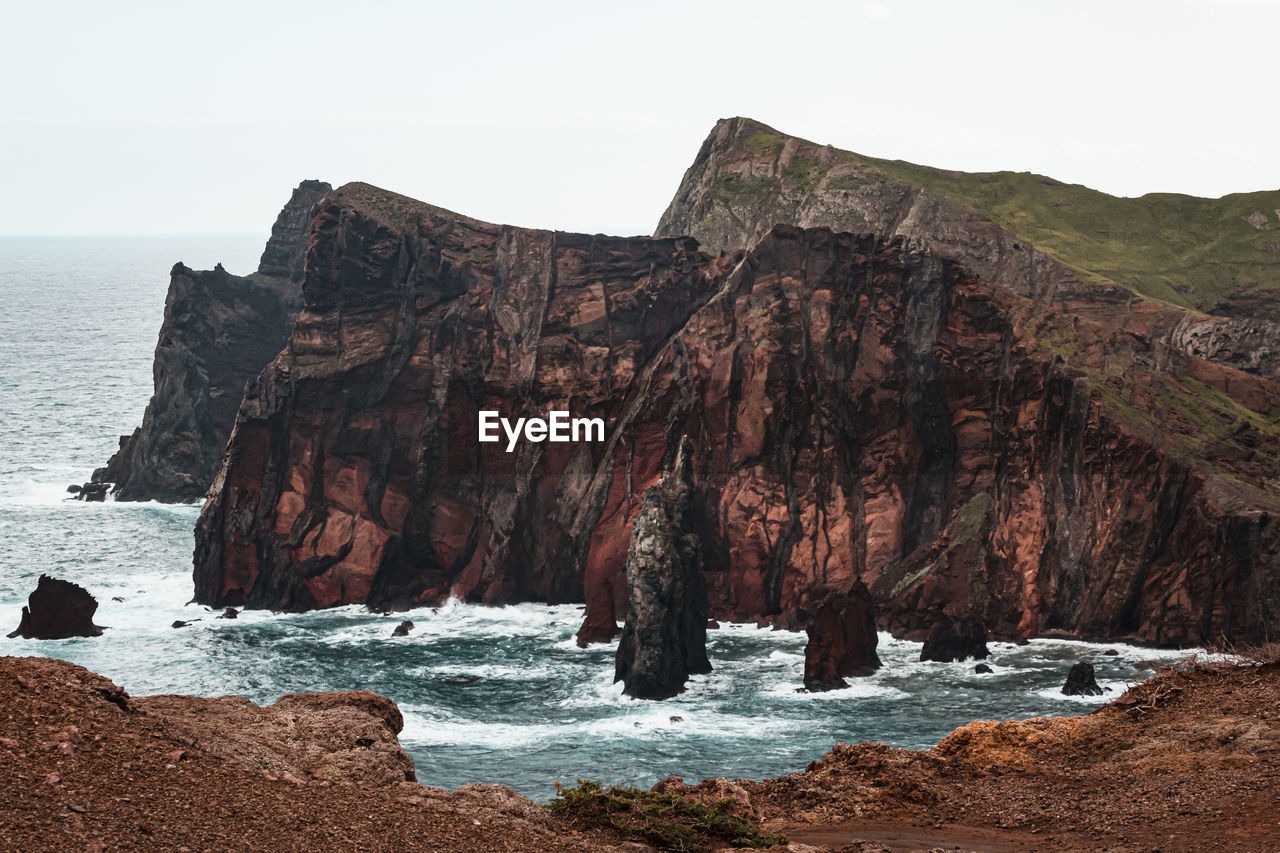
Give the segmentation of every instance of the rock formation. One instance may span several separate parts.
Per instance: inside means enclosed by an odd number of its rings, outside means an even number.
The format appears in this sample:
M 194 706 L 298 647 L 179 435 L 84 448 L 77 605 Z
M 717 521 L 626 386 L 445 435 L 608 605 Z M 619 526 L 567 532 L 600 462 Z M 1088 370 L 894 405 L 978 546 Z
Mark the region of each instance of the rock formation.
M 120 437 L 120 449 L 94 476 L 95 482 L 112 484 L 117 500 L 195 501 L 203 497 L 219 466 L 245 387 L 284 347 L 301 302 L 302 259 L 307 246 L 311 207 L 331 187 L 320 181 L 303 181 L 279 215 L 257 272 L 244 277 L 230 274 L 219 265 L 214 271 L 194 271 L 179 262 L 172 268 L 163 321 L 153 363 L 154 392 L 139 427 L 130 435 Z
M 630 606 L 616 654 L 615 681 L 623 681 L 625 694 L 642 699 L 666 699 L 682 691 L 689 676 L 712 671 L 706 652 L 707 599 L 702 574 L 702 544 L 692 525 L 691 506 L 694 497 L 693 448 L 688 438 L 682 436 L 671 470 L 645 492 L 642 507 L 634 522 L 625 570 Z
M 169 736 L 199 746 L 202 751 L 264 771 L 273 777 L 300 782 L 324 782 L 370 788 L 415 780 L 412 758 L 401 748 L 397 736 L 404 726 L 399 708 L 390 699 L 369 691 L 287 694 L 269 706 L 260 707 L 242 696 L 209 698 L 169 695 L 130 698 L 131 709 L 165 721 Z
M 584 620 L 576 636 L 578 647 L 585 647 L 593 643 L 609 642 L 619 635 L 612 579 L 597 579 L 594 588 L 585 592 L 585 596 L 588 603 Z
M 7 636 L 41 640 L 97 636 L 101 635 L 104 629 L 92 622 L 98 604 L 92 595 L 79 585 L 42 574 L 38 581 L 36 590 L 31 593 L 28 599 L 28 605 L 23 607 L 19 626 Z
M 874 616 L 874 606 L 869 590 L 859 581 L 848 595 L 832 595 L 825 598 L 807 627 L 808 641 L 805 650 L 804 686 L 814 692 L 845 688 L 848 684 L 844 677 L 868 676 L 881 666 L 876 650 L 878 641 Z
M 711 617 L 801 626 L 797 614 L 813 590 L 867 583 L 878 606 L 881 627 L 920 640 L 941 620 L 975 613 L 993 638 L 1016 639 L 1050 630 L 1169 644 L 1266 637 L 1280 612 L 1280 498 L 1280 430 L 1268 414 L 1280 405 L 1280 385 L 1167 346 L 1167 333 L 1187 311 L 1029 261 L 995 269 L 996 281 L 975 276 L 955 257 L 908 240 L 776 226 L 748 250 L 707 256 L 685 238 L 614 238 L 536 231 L 483 223 L 372 187 L 354 183 L 326 196 L 314 221 L 302 310 L 288 347 L 247 389 L 230 445 L 197 527 L 196 596 L 201 603 L 293 610 L 360 602 L 379 608 L 436 602 L 452 594 L 473 602 L 588 601 L 588 622 L 603 628 L 628 606 L 623 568 L 634 522 L 679 435 L 692 440 L 698 485 L 688 522 L 701 541 Z M 478 411 L 526 416 L 558 409 L 606 421 L 604 442 L 488 444 L 477 442 Z M 951 232 L 959 251 L 991 236 L 980 222 L 971 233 Z
M 987 646 L 987 631 L 981 616 L 972 611 L 957 618 L 944 614 L 935 622 L 926 635 L 920 657 L 921 661 L 949 662 L 970 659 L 984 659 L 990 655 Z
M 1069 672 L 1061 692 L 1065 695 L 1071 696 L 1078 695 L 1102 695 L 1105 691 L 1096 683 L 1094 668 L 1092 664 L 1085 662 L 1079 662 L 1074 664 Z
M 105 502 L 109 488 L 109 484 L 104 482 L 88 482 L 81 485 L 70 485 L 67 489 L 68 493 L 74 495 L 74 499 L 86 502 Z
M 1280 377 L 1280 265 L 1275 261 L 1276 241 L 1248 221 L 1260 211 L 1280 209 L 1280 190 L 1206 199 L 1155 193 L 1138 199 L 1117 197 L 1038 175 L 1010 172 L 969 174 L 868 157 L 790 136 L 751 119 L 735 118 L 720 120 L 704 143 L 654 233 L 692 235 L 710 250 L 753 245 L 778 222 L 905 237 L 908 242 L 961 262 L 970 273 L 1043 303 L 1090 288 L 1105 299 L 1107 291 L 1138 294 L 1192 310 L 1170 311 L 1150 335 L 1153 342 L 1274 379 Z
M 311 212 L 314 205 L 324 194 L 332 190 L 332 186 L 326 182 L 315 180 L 304 180 L 295 188 L 289 201 L 281 211 L 272 227 L 271 235 L 260 258 L 258 275 L 285 278 L 300 284 L 304 277 L 304 263 L 311 227 Z

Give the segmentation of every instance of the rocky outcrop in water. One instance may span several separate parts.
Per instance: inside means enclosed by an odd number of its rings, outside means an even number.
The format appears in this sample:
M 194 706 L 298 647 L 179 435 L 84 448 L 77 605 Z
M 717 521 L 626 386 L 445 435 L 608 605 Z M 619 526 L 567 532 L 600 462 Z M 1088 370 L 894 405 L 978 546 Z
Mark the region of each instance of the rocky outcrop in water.
M 1065 695 L 1071 696 L 1080 695 L 1101 695 L 1105 692 L 1096 682 L 1094 668 L 1092 664 L 1085 662 L 1079 662 L 1074 664 L 1069 672 L 1061 692 Z
M 76 584 L 42 574 L 38 581 L 36 590 L 30 594 L 27 605 L 23 607 L 19 626 L 9 634 L 10 638 L 18 637 L 43 640 L 98 636 L 105 630 L 92 621 L 99 604 L 88 591 Z
M 791 136 L 741 116 L 719 121 L 702 145 L 654 233 L 692 235 L 710 250 L 754 245 L 777 223 L 904 237 L 909 243 L 959 262 L 974 275 L 1042 303 L 1068 303 L 1085 295 L 1097 310 L 1124 312 L 1140 293 L 1158 298 L 1163 311 L 1149 331 L 1149 342 L 1275 379 L 1280 376 L 1280 270 L 1254 230 L 1237 216 L 1230 199 L 1199 199 L 1171 196 L 1124 200 L 1036 175 L 1010 173 L 968 174 L 867 157 Z M 1280 195 L 1255 192 L 1252 204 L 1276 206 Z
M 630 607 L 616 653 L 615 682 L 622 681 L 625 695 L 643 699 L 664 700 L 682 691 L 689 676 L 712 671 L 706 650 L 707 601 L 702 572 L 702 544 L 692 524 L 691 509 L 695 488 L 693 477 L 693 447 L 687 437 L 682 437 L 671 470 L 645 492 L 640 512 L 634 522 L 625 570 Z
M 195 271 L 178 262 L 172 269 L 163 322 L 153 361 L 154 392 L 138 429 L 120 439 L 120 449 L 94 476 L 95 482 L 110 483 L 118 500 L 194 501 L 203 497 L 218 468 L 247 382 L 283 349 L 301 302 L 302 259 L 307 247 L 311 207 L 331 187 L 321 181 L 303 181 L 279 215 L 257 272 L 244 276 L 232 275 L 220 266 L 211 271 Z
M 971 659 L 985 659 L 990 655 L 987 646 L 987 630 L 981 617 L 976 612 L 970 612 L 958 617 L 944 615 L 930 628 L 925 638 L 920 657 L 920 661 L 950 662 Z
M 955 259 L 902 240 L 780 225 L 748 251 L 709 256 L 683 238 L 614 238 L 535 231 L 484 223 L 356 183 L 329 194 L 317 212 L 307 264 L 306 301 L 288 348 L 248 387 L 229 448 L 197 527 L 196 596 L 201 603 L 296 610 L 356 602 L 395 608 L 457 597 L 478 602 L 588 601 L 588 620 L 607 632 L 613 614 L 627 612 L 625 554 L 646 488 L 657 482 L 680 435 L 690 436 L 698 486 L 688 521 L 699 538 L 711 617 L 803 626 L 798 614 L 813 590 L 868 584 L 883 628 L 921 640 L 939 620 L 975 613 L 993 638 L 1014 639 L 1058 629 L 1089 637 L 1130 636 L 1165 645 L 1268 635 L 1280 610 L 1280 503 L 1269 483 L 1280 477 L 1280 431 L 1266 414 L 1280 406 L 1280 385 L 1161 346 L 1170 309 L 1126 292 L 1059 280 L 1050 297 L 977 278 Z M 477 413 L 493 409 L 512 419 L 559 409 L 605 421 L 601 442 L 479 443 Z
M 849 687 L 844 678 L 870 675 L 882 665 L 876 652 L 878 641 L 871 593 L 859 581 L 849 594 L 826 596 L 807 627 L 808 640 L 805 650 L 804 685 L 811 693 Z
M 74 499 L 86 502 L 105 502 L 110 486 L 107 482 L 89 482 L 81 485 L 69 485 L 67 491 L 74 496 Z

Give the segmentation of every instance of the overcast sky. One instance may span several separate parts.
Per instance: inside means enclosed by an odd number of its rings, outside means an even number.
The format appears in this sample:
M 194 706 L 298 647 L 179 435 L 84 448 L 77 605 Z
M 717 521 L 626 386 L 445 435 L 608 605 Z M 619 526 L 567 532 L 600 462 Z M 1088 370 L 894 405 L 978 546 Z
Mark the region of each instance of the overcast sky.
M 1280 3 L 1267 0 L 1163 0 L 1159 2 L 904 2 L 628 3 L 224 2 L 211 3 L 3 3 L 0 60 L 0 234 L 263 232 L 299 179 L 364 180 L 483 219 L 540 227 L 633 234 L 650 232 L 716 118 L 746 114 L 792 134 L 872 155 L 964 170 L 1030 170 L 1124 195 L 1171 190 L 1207 196 L 1280 186 L 1280 110 L 1276 109 Z

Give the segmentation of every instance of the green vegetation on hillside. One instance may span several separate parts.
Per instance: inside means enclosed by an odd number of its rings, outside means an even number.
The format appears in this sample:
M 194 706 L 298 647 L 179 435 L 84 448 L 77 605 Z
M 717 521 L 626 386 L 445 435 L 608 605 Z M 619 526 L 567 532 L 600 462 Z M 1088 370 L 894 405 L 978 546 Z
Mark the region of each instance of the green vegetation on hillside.
M 953 198 L 1004 227 L 1051 256 L 1099 280 L 1110 281 L 1149 297 L 1208 312 L 1250 314 L 1257 301 L 1269 301 L 1280 293 L 1280 190 L 1233 194 L 1215 200 L 1162 192 L 1125 199 L 1027 172 L 964 173 L 835 151 L 836 163 L 851 162 L 878 170 L 891 178 Z M 747 138 L 750 151 L 780 150 L 788 137 L 759 124 Z M 790 167 L 807 192 L 819 183 L 815 166 L 794 159 Z M 834 178 L 830 189 L 842 189 L 840 182 L 859 184 L 863 180 L 846 175 Z M 1260 313 L 1280 317 L 1280 306 L 1269 306 Z M 767 144 L 771 133 L 776 144 Z

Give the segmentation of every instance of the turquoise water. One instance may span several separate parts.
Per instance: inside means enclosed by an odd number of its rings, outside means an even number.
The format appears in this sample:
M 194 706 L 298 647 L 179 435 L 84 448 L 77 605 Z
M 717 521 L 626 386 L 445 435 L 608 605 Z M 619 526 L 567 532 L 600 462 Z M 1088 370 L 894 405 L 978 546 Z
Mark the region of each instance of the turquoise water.
M 262 703 L 299 690 L 371 689 L 396 699 L 406 717 L 402 742 L 414 757 L 420 782 L 451 788 L 467 782 L 499 782 L 543 800 L 556 782 L 584 778 L 647 785 L 666 776 L 760 778 L 799 770 L 839 741 L 882 740 L 897 746 L 926 747 L 968 720 L 1083 713 L 1108 698 L 1066 698 L 1057 693 L 1071 662 L 1090 659 L 1113 697 L 1127 682 L 1150 674 L 1140 663 L 1182 654 L 1115 646 L 1122 654 L 1104 658 L 1104 646 L 1041 640 L 1022 647 L 994 643 L 991 675 L 975 676 L 972 664 L 920 664 L 919 645 L 881 637 L 882 671 L 845 691 L 800 695 L 804 636 L 734 625 L 708 634 L 713 674 L 695 678 L 686 694 L 663 704 L 630 701 L 612 683 L 612 648 L 578 649 L 572 639 L 582 615 L 576 606 L 447 607 L 384 617 L 352 607 L 295 616 L 250 612 L 231 622 L 188 602 L 191 596 L 192 530 L 199 508 L 150 504 L 84 504 L 66 499 L 65 485 L 85 480 L 139 421 L 151 390 L 151 362 L 172 262 L 208 269 L 220 261 L 233 273 L 254 270 L 264 236 L 220 237 L 0 239 L 0 629 L 8 633 L 42 571 L 82 584 L 100 601 L 97 621 L 111 629 L 98 638 L 43 642 L 0 638 L 0 654 L 61 657 L 103 673 L 132 693 L 242 694 Z M 389 635 L 403 617 L 418 625 L 407 639 Z M 201 620 L 182 630 L 169 628 L 174 619 Z

